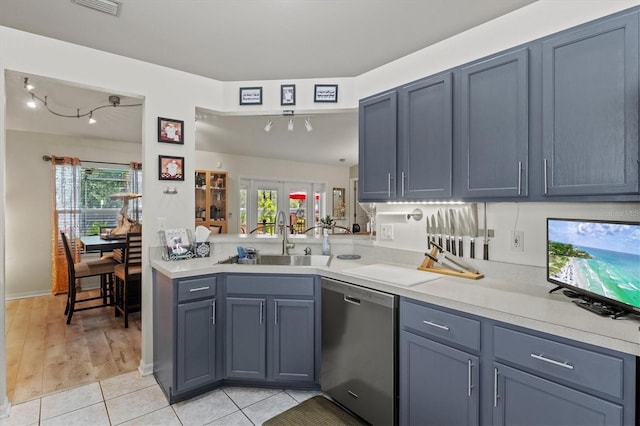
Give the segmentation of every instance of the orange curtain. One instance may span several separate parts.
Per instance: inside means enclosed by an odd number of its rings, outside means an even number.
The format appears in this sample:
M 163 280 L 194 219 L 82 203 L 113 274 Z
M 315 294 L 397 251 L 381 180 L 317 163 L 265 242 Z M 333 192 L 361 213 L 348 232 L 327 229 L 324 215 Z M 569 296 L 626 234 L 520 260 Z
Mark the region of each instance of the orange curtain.
M 52 188 L 51 192 L 52 196 L 52 291 L 54 295 L 67 292 L 68 288 L 68 281 L 67 264 L 60 232 L 64 232 L 70 244 L 75 261 L 80 260 L 76 240 L 79 235 L 79 209 L 80 171 L 80 159 L 71 157 L 58 157 L 52 156 L 51 161 L 52 176 L 51 181 Z

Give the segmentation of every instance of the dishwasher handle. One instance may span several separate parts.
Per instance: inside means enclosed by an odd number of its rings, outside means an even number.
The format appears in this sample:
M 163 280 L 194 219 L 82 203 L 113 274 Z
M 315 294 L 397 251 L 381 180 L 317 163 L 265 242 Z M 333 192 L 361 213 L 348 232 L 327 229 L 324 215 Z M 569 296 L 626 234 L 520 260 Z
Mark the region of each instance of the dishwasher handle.
M 344 301 L 352 304 L 359 305 L 361 304 L 361 300 L 345 294 L 343 298 Z

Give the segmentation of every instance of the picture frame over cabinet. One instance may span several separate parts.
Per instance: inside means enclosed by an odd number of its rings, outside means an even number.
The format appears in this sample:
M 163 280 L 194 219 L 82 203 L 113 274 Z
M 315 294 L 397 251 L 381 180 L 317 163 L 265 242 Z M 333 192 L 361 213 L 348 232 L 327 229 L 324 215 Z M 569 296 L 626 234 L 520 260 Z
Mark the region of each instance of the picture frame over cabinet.
M 203 226 L 208 227 L 213 234 L 228 232 L 228 173 L 223 171 L 217 171 L 195 170 L 195 226 Z

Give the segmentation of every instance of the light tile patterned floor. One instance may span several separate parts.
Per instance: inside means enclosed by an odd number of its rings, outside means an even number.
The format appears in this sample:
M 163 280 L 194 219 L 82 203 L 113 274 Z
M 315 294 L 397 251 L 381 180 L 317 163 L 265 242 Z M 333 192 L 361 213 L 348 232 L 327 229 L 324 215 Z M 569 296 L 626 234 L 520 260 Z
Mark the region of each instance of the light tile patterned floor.
M 169 405 L 159 386 L 152 376 L 143 377 L 136 371 L 95 383 L 64 391 L 13 406 L 8 418 L 0 419 L 0 426 L 13 425 L 162 425 L 257 425 L 311 397 L 321 392 L 229 387 L 218 389 L 188 400 Z

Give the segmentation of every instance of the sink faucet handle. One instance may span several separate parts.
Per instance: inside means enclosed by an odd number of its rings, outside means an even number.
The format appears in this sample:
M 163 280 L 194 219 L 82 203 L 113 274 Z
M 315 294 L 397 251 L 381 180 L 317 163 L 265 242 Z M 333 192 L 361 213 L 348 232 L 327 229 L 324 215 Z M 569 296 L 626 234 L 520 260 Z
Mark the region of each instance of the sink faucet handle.
M 306 247 L 304 250 L 304 254 L 307 255 L 311 255 L 311 249 L 310 247 Z

